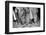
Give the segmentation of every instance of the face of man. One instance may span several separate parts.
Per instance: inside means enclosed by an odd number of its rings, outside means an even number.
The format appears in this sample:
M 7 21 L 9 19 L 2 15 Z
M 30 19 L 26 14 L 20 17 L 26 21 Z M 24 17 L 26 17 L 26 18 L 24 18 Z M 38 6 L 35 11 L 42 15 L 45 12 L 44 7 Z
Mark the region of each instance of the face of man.
M 36 8 L 32 8 L 31 12 L 32 10 L 32 14 L 36 15 L 38 11 L 38 9 Z

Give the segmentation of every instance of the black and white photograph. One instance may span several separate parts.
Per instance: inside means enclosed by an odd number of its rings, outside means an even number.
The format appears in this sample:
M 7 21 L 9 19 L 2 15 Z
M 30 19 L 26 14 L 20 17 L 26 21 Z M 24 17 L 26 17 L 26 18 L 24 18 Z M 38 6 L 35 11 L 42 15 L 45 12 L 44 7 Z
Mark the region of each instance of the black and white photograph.
M 40 8 L 36 8 L 26 7 L 13 7 L 13 28 L 18 28 L 31 27 L 40 27 Z
M 45 17 L 44 12 L 45 14 L 44 8 L 45 10 L 44 3 L 40 3 L 30 2 L 21 2 L 17 1 L 19 2 L 15 1 L 6 1 L 5 4 L 6 9 L 4 10 L 6 10 L 5 13 L 6 21 L 5 19 L 6 23 L 5 24 L 6 28 L 5 26 L 6 31 L 5 29 L 6 34 L 11 33 L 11 34 L 14 33 L 14 34 L 17 33 L 24 33 L 25 31 L 25 33 L 29 32 L 27 33 L 32 32 L 32 33 L 35 32 L 44 32 L 46 30 L 44 29 L 45 27 L 44 23 L 45 24 L 44 20 L 45 22 Z

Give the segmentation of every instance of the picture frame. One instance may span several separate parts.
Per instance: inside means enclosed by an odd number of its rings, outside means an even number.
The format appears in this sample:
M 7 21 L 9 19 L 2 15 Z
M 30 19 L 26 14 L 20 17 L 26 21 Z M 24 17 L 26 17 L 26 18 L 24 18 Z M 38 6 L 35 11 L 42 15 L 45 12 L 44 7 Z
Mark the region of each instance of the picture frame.
M 45 3 L 33 2 L 28 2 L 16 1 L 5 1 L 5 34 L 15 34 L 24 33 L 28 33 L 41 32 L 45 32 Z M 12 14 L 15 7 L 16 8 L 20 8 L 18 9 L 22 8 L 22 7 L 27 9 L 28 8 L 26 7 L 30 8 L 35 11 L 35 9 L 39 10 L 40 8 L 40 15 L 41 13 L 40 17 L 40 21 L 39 19 L 40 23 L 38 27 L 37 28 L 37 24 L 36 27 L 32 27 L 33 26 L 35 25 L 32 25 L 31 27 L 27 28 L 18 28 L 14 27 L 15 24 L 13 23 L 17 21 L 13 21 L 13 19 Z M 12 8 L 13 8 L 13 9 L 12 10 Z M 16 11 L 16 10 L 15 9 L 15 11 Z M 28 11 L 29 10 L 27 10 L 27 11 Z M 34 11 L 34 13 L 35 13 L 35 12 Z M 41 24 L 41 25 L 40 26 L 40 24 Z M 12 12 L 12 13 L 11 13 L 11 12 Z

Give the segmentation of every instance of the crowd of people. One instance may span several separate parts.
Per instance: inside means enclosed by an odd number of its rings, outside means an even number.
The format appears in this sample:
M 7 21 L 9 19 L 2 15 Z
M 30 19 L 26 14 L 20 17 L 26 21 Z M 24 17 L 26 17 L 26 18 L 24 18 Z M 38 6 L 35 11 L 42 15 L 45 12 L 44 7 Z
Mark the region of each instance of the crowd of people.
M 40 20 L 40 13 L 39 8 L 35 8 L 27 7 L 13 7 L 13 23 L 18 24 L 19 26 L 19 24 L 27 26 L 30 24 L 33 24 L 37 23 L 37 25 Z M 30 26 L 31 26 L 32 25 L 30 25 Z

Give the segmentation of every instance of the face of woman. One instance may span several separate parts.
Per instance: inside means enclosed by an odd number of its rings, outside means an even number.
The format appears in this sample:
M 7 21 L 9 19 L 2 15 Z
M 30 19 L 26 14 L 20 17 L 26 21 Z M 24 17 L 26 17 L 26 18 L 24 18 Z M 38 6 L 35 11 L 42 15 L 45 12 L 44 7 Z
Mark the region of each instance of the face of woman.
M 17 11 L 17 7 L 15 10 L 15 14 Z

